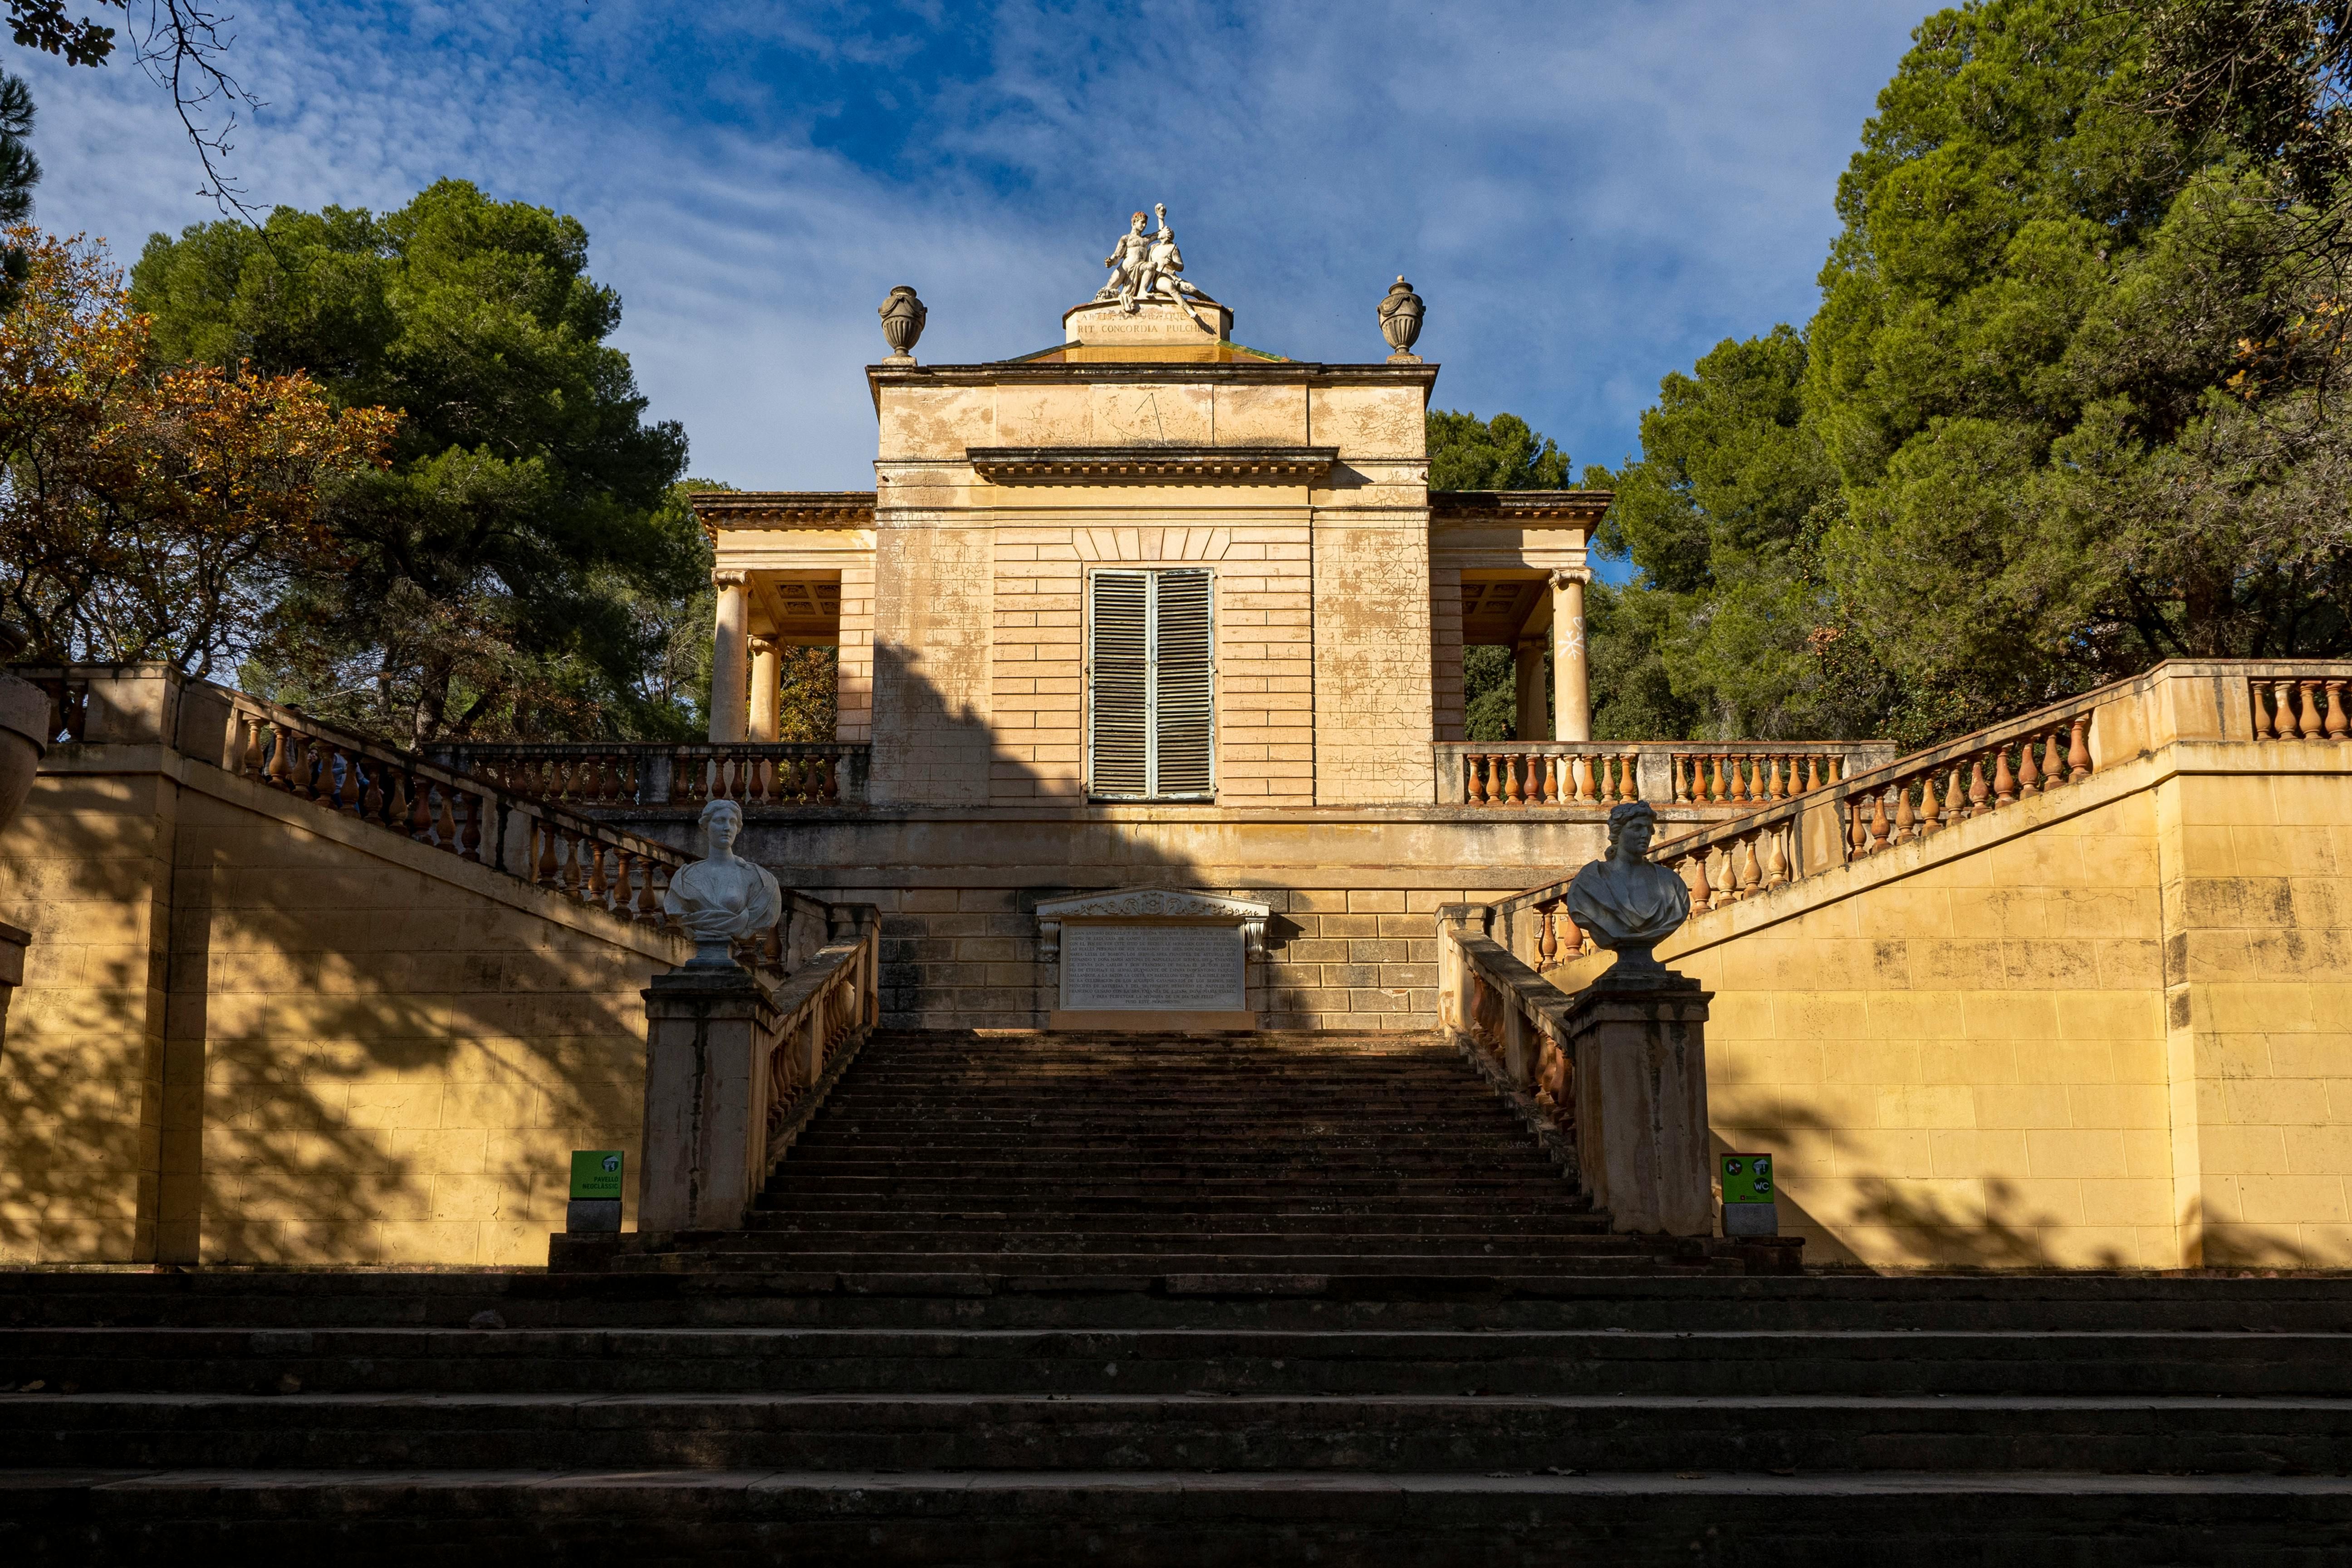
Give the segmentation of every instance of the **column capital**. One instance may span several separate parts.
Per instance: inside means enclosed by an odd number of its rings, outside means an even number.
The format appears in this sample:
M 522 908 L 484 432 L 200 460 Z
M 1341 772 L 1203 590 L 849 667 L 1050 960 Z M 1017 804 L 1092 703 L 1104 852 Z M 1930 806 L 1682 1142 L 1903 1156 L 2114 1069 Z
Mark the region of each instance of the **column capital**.
M 1593 581 L 1593 574 L 1588 566 L 1554 568 L 1550 574 L 1550 585 L 1557 589 L 1570 584 L 1587 584 Z
M 748 640 L 750 650 L 755 655 L 764 655 L 780 653 L 782 645 L 773 634 L 750 634 Z
M 724 568 L 714 570 L 711 574 L 711 581 L 714 587 L 722 590 L 730 588 L 740 589 L 747 586 L 750 574 L 744 569 Z

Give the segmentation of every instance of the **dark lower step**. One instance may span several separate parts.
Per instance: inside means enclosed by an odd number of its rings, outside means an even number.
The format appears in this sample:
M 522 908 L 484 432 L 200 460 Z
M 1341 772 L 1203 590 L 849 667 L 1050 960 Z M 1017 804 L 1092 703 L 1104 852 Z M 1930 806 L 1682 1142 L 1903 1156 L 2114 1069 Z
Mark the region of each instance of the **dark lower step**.
M 1203 1388 L 1221 1393 L 1446 1395 L 1470 1386 L 1520 1394 L 2131 1394 L 2352 1397 L 2352 1335 L 1923 1332 L 1631 1332 L 1622 1331 L 994 1330 L 919 1329 L 272 1330 L 131 1328 L 0 1330 L 0 1387 L 42 1383 L 45 1391 L 274 1394 L 289 1375 L 306 1394 L 483 1393 L 1177 1393 Z
M 2352 1451 L 2352 1400 L 2197 1398 L 1486 1396 L 1465 1388 L 1459 1396 L 719 1394 L 316 1395 L 108 1394 L 0 1396 L 0 1466 L 121 1465 L 275 1468 L 523 1466 L 1045 1469 L 1184 1468 L 1471 1472 L 1617 1467 L 1645 1470 L 2170 1470 L 2242 1474 L 2337 1473 Z
M 1104 1255 L 1143 1256 L 1213 1254 L 1220 1257 L 1343 1255 L 1370 1263 L 1391 1257 L 1485 1259 L 1490 1272 L 1506 1259 L 1540 1267 L 1552 1258 L 1653 1250 L 1631 1238 L 1616 1238 L 1599 1229 L 1529 1231 L 1505 1237 L 1422 1233 L 1320 1232 L 1304 1229 L 1268 1235 L 1114 1228 L 1096 1230 L 1013 1230 L 969 1224 L 942 1231 L 869 1230 L 798 1226 L 789 1215 L 761 1213 L 745 1231 L 744 1250 L 790 1252 L 814 1251 L 931 1257 L 943 1254 Z
M 1114 1232 L 1200 1238 L 1243 1236 L 1440 1237 L 1454 1242 L 1519 1242 L 1537 1246 L 1550 1238 L 1603 1232 L 1606 1219 L 1588 1213 L 1566 1212 L 1518 1217 L 1502 1214 L 1416 1213 L 1256 1212 L 1241 1214 L 1148 1213 L 1109 1205 L 1087 1214 L 1059 1208 L 1044 1212 L 966 1210 L 900 1213 L 866 1208 L 818 1207 L 794 1201 L 799 1194 L 763 1193 L 747 1227 L 804 1232 L 915 1235 L 979 1229 L 1003 1236 Z
M 1205 1474 L 1197 1469 L 1079 1474 L 809 1471 L 566 1473 L 546 1468 L 482 1473 L 439 1468 L 369 1477 L 226 1470 L 140 1473 L 112 1470 L 0 1473 L 0 1517 L 12 1521 L 11 1560 L 29 1564 L 194 1561 L 205 1557 L 414 1568 L 423 1552 L 441 1566 L 563 1561 L 706 1565 L 790 1562 L 799 1568 L 1083 1562 L 1115 1568 L 1262 1568 L 1270 1562 L 1413 1563 L 1418 1568 L 1526 1568 L 1526 1564 L 1586 1561 L 1630 1568 L 1817 1568 L 1902 1556 L 1944 1568 L 2320 1568 L 2352 1556 L 2352 1483 L 2337 1478 L 1852 1473 L 1786 1477 L 1743 1473 L 1534 1475 Z

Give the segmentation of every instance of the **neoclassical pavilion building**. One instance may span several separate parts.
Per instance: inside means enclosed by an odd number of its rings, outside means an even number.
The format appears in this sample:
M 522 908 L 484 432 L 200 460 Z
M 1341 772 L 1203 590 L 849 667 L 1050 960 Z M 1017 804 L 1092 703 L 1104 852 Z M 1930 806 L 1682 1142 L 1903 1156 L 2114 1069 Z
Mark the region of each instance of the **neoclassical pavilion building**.
M 1591 744 L 1583 613 L 1588 539 L 1612 497 L 1605 491 L 1431 491 L 1424 420 L 1439 369 L 1410 352 L 1421 305 L 1401 280 L 1381 310 L 1397 350 L 1374 363 L 1302 363 L 1234 343 L 1232 311 L 1196 291 L 1120 279 L 1064 316 L 1060 344 L 989 363 L 928 365 L 899 351 L 866 372 L 878 436 L 872 492 L 701 493 L 694 506 L 716 544 L 718 605 L 712 742 L 773 741 L 780 646 L 839 648 L 838 725 L 831 805 L 814 810 L 799 786 L 764 811 L 754 781 L 751 850 L 798 885 L 879 904 L 886 914 L 886 1014 L 923 1025 L 1034 1026 L 1116 1000 L 1057 963 L 1055 900 L 1126 891 L 1191 892 L 1202 918 L 1255 930 L 1246 984 L 1197 1008 L 1129 974 L 1138 1026 L 1194 1012 L 1269 1026 L 1427 1026 L 1436 1012 L 1427 912 L 1440 904 L 1527 885 L 1531 870 L 1578 864 L 1596 848 L 1607 805 L 1640 795 L 1674 817 L 1703 812 L 1705 786 L 1676 785 L 1673 748 Z M 1464 738 L 1463 650 L 1481 644 L 1514 650 L 1518 742 L 1473 747 Z

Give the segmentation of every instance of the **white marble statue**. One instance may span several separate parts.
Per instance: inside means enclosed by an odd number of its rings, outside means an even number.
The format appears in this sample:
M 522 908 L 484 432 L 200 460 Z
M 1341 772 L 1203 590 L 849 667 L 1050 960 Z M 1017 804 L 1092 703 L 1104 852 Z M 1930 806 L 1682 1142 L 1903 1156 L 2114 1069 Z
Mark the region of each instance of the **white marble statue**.
M 1147 216 L 1139 211 L 1132 215 L 1129 231 L 1122 237 L 1104 265 L 1111 269 L 1111 278 L 1095 297 L 1097 302 L 1117 301 L 1131 315 L 1147 300 L 1174 303 L 1204 331 L 1213 331 L 1192 305 L 1194 299 L 1213 302 L 1205 293 L 1181 277 L 1183 262 L 1163 204 L 1154 204 L 1160 226 L 1157 234 L 1146 235 Z
M 671 878 L 664 900 L 665 909 L 698 943 L 688 968 L 732 967 L 730 948 L 735 939 L 773 927 L 782 914 L 782 893 L 776 879 L 766 868 L 734 855 L 732 846 L 742 829 L 742 808 L 731 799 L 715 799 L 708 804 L 699 816 L 706 837 L 706 858 L 683 867 Z
M 1610 973 L 1664 973 L 1652 950 L 1689 919 L 1690 891 L 1679 874 L 1650 862 L 1648 854 L 1656 819 L 1653 806 L 1639 802 L 1616 805 L 1610 814 L 1607 858 L 1589 863 L 1572 879 L 1566 900 L 1570 915 L 1597 944 L 1619 955 Z
M 1098 303 L 1118 300 L 1133 311 L 1135 291 L 1151 244 L 1146 234 L 1147 215 L 1139 211 L 1131 215 L 1130 229 L 1117 241 L 1112 254 L 1103 264 L 1112 271 L 1109 279 L 1094 298 Z

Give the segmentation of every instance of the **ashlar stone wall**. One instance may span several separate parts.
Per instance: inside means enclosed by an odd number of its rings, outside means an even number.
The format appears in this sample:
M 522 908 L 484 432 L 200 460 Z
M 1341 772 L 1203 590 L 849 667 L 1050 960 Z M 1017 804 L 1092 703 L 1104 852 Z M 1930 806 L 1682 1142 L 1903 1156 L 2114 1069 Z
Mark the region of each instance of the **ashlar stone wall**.
M 34 934 L 0 1058 L 0 1259 L 520 1264 L 544 1262 L 548 1234 L 562 1226 L 571 1149 L 636 1148 L 643 1095 L 643 985 L 689 951 L 667 932 L 631 924 L 405 838 L 152 746 L 91 745 L 55 750 L 24 816 L 0 841 L 0 908 Z

